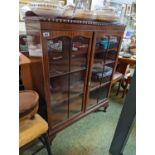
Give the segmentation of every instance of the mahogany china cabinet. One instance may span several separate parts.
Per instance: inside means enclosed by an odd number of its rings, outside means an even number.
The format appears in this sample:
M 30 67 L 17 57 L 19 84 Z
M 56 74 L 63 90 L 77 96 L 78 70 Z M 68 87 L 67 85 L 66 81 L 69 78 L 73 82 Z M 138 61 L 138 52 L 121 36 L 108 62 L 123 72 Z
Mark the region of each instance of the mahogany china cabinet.
M 49 126 L 49 137 L 52 138 L 56 133 L 83 117 L 101 107 L 108 108 L 108 100 L 113 74 L 115 70 L 117 61 L 118 53 L 125 28 L 125 26 L 117 23 L 107 23 L 99 21 L 93 21 L 69 19 L 54 19 L 43 17 L 27 16 L 25 20 L 26 24 L 27 38 L 28 41 L 29 55 L 31 59 L 31 69 L 33 85 L 33 89 L 39 93 L 41 101 L 40 102 L 40 112 L 47 119 Z

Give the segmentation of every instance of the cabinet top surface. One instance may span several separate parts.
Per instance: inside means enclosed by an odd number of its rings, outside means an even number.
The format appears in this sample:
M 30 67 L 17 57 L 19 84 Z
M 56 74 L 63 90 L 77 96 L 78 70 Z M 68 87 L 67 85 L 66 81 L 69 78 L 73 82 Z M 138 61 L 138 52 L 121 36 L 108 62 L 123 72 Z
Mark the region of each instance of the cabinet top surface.
M 87 25 L 102 26 L 119 26 L 124 27 L 127 26 L 118 22 L 109 22 L 101 21 L 91 20 L 75 19 L 59 18 L 52 18 L 43 16 L 39 16 L 33 15 L 29 14 L 31 15 L 27 15 L 25 19 L 26 20 L 33 21 L 48 22 L 59 23 L 70 24 L 74 24 Z

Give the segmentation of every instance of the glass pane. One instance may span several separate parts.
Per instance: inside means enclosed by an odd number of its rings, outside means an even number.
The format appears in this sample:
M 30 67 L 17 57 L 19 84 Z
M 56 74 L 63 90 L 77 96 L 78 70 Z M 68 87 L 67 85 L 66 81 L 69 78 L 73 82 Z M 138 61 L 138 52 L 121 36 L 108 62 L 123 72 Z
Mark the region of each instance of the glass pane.
M 72 39 L 72 48 L 71 57 L 70 64 L 71 62 L 70 69 L 71 70 L 70 77 L 70 93 L 69 110 L 69 117 L 73 117 L 72 116 L 77 114 L 81 112 L 83 101 L 85 79 L 86 77 L 87 57 L 88 49 L 89 39 L 79 36 L 77 36 Z
M 84 90 L 84 85 L 86 73 L 86 70 L 81 71 L 76 73 L 71 74 L 70 77 L 70 97 L 69 112 L 69 117 L 72 117 L 73 115 L 78 113 L 81 112 L 83 100 Z
M 98 88 L 94 90 L 90 91 L 89 98 L 89 107 L 90 107 L 97 104 L 101 103 L 103 100 L 107 98 L 109 88 L 109 84 L 108 85 L 102 86 L 101 86 Z
M 105 60 L 106 58 L 105 63 L 107 64 L 115 62 L 116 58 L 117 58 L 118 50 L 119 42 L 120 38 L 116 36 L 110 36 L 109 39 L 109 45 L 106 56 Z
M 77 36 L 73 38 L 72 43 L 71 61 L 71 71 L 74 71 L 86 69 L 87 59 L 88 47 L 89 43 L 89 39 L 83 37 Z
M 113 53 L 109 52 L 109 47 L 116 47 L 113 45 L 116 45 L 116 40 L 117 38 L 112 37 L 103 35 L 102 37 L 98 37 L 96 40 L 96 45 L 94 55 L 94 61 L 92 67 L 91 82 L 90 80 L 89 87 L 89 93 L 88 108 L 99 103 L 106 98 L 107 98 L 108 90 L 108 86 L 110 83 L 114 66 L 115 62 L 115 59 L 117 55 L 115 55 L 115 58 L 109 56 L 112 56 L 110 55 L 111 53 L 113 57 Z M 116 50 L 117 52 L 117 49 Z
M 48 44 L 49 64 L 49 76 L 50 80 L 51 100 L 51 107 L 52 115 L 51 113 L 52 126 L 53 126 L 59 123 L 68 119 L 69 115 L 68 116 L 69 104 L 69 56 L 71 44 L 71 38 L 63 36 L 64 37 L 60 37 L 48 40 Z
M 51 104 L 52 116 L 51 114 L 52 125 L 54 125 L 58 123 L 67 119 L 68 117 L 68 99 L 69 95 L 68 90 L 69 86 L 68 75 L 65 75 L 67 76 L 52 78 L 50 80 L 51 98 Z
M 96 105 L 97 104 L 102 103 L 102 101 L 106 99 L 108 94 L 109 86 L 109 84 L 104 84 L 106 85 L 101 85 L 95 88 L 95 87 L 90 89 L 89 94 L 88 104 L 87 109 L 91 107 Z
M 60 38 L 56 38 L 54 39 L 48 40 L 48 47 L 49 63 L 49 67 L 50 77 L 54 77 L 67 74 L 69 71 L 69 53 L 70 47 L 71 43 L 70 45 L 71 39 L 68 37 L 58 37 Z
M 105 98 L 107 98 L 109 87 L 111 85 L 104 85 L 106 86 L 101 86 L 98 90 L 98 103 L 102 102 Z
M 96 52 L 101 50 L 109 48 L 108 47 L 109 41 L 109 37 L 107 36 L 102 35 L 104 36 L 97 38 L 96 39 Z
M 109 39 L 109 49 L 114 48 L 118 48 L 119 42 L 119 38 L 116 36 L 110 36 Z
M 107 36 L 102 36 L 104 37 L 100 37 L 96 39 L 96 46 L 94 56 L 94 61 L 92 67 L 92 71 L 90 87 L 91 89 L 95 88 L 100 87 L 101 83 L 102 82 L 104 81 L 103 78 L 111 74 L 112 73 L 112 69 L 106 66 L 105 67 L 105 63 L 107 52 L 107 50 L 109 42 L 109 37 Z
M 98 91 L 97 90 L 99 89 L 95 89 L 95 90 L 90 91 L 89 96 L 87 109 L 88 108 L 92 106 L 97 104 L 98 100 Z

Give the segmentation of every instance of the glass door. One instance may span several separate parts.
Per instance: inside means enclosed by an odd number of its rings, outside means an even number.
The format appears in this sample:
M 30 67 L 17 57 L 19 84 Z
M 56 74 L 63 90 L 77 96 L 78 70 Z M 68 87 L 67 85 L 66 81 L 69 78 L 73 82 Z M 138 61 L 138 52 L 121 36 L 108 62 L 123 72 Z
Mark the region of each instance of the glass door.
M 86 76 L 88 73 L 88 67 L 87 65 L 88 61 L 87 62 L 88 56 L 89 50 L 88 50 L 90 42 L 90 39 L 80 35 L 79 33 L 75 33 L 73 36 L 72 41 L 72 48 L 70 58 L 70 89 L 69 98 L 70 96 L 69 105 L 69 115 L 70 119 L 71 117 L 76 115 L 83 111 L 83 105 L 85 101 L 85 92 Z
M 92 33 L 84 32 L 61 31 L 60 31 L 51 32 L 50 37 L 46 38 L 48 49 L 48 55 L 49 77 L 50 100 L 51 104 L 51 119 L 50 117 L 52 127 L 61 123 L 62 123 L 84 111 L 83 109 L 85 100 L 86 87 L 88 72 L 89 61 L 88 61 L 90 50 L 91 43 Z
M 69 62 L 71 43 L 71 34 L 68 32 L 64 32 L 54 31 L 56 32 L 51 32 L 51 38 L 47 40 L 48 47 L 49 71 L 50 91 L 51 111 L 51 125 L 54 126 L 68 119 L 69 115 L 68 113 L 69 109 L 69 77 L 70 67 Z
M 115 64 L 118 52 L 120 38 L 116 36 L 107 35 L 103 34 L 98 34 L 96 37 L 96 43 L 93 55 L 93 58 L 91 66 L 89 82 L 88 94 L 87 109 L 88 109 L 96 105 L 101 103 L 106 99 L 107 99 L 109 91 L 112 76 L 115 66 Z

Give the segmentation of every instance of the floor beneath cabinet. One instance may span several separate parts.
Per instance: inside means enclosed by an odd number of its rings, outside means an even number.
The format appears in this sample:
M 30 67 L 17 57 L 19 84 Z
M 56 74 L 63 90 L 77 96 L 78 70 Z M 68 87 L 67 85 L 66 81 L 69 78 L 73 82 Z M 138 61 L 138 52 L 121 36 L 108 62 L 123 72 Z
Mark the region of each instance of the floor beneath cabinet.
M 116 90 L 115 92 L 115 87 L 114 87 L 111 93 L 110 101 L 110 105 L 106 113 L 105 113 L 101 111 L 93 113 L 89 115 L 77 122 L 62 131 L 58 134 L 57 135 L 53 142 L 52 149 L 53 155 L 108 155 L 109 149 L 114 133 L 123 105 L 123 100 L 121 97 L 121 93 L 119 96 L 115 96 Z M 136 155 L 136 127 L 135 124 L 130 135 L 127 143 L 124 150 L 124 155 Z M 40 143 L 36 141 L 34 146 L 34 143 L 30 144 L 32 148 L 22 150 L 20 151 L 20 155 L 31 155 L 34 150 L 36 150 L 36 148 L 40 146 Z M 45 149 L 42 149 L 41 151 L 36 154 L 38 155 L 46 155 L 47 153 Z

